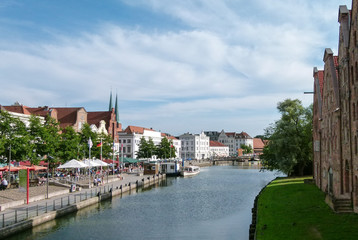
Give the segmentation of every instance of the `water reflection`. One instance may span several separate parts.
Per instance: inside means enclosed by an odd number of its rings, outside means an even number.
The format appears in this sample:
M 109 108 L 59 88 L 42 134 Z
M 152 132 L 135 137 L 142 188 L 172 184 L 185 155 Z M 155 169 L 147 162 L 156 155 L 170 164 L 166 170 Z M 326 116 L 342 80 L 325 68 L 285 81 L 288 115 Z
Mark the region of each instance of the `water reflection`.
M 236 166 L 218 166 L 216 167 L 203 168 L 200 174 L 192 178 L 169 178 L 164 182 L 155 187 L 133 190 L 128 194 L 85 209 L 78 212 L 56 220 L 9 239 L 125 239 L 248 239 L 248 230 L 251 219 L 251 210 L 255 196 L 269 181 L 276 177 L 273 172 L 261 172 L 257 169 L 240 169 Z

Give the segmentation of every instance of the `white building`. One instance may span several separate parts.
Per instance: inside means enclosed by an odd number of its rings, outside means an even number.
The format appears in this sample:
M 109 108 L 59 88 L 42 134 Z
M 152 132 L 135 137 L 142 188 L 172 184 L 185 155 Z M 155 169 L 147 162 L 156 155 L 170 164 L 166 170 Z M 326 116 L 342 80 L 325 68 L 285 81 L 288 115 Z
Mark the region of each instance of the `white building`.
M 242 144 L 247 146 L 251 146 L 252 149 L 254 149 L 253 142 L 253 138 L 245 132 L 238 133 L 234 132 L 224 132 L 224 130 L 222 130 L 217 141 L 229 147 L 229 155 L 232 156 L 236 156 L 238 153 L 238 149 L 240 149 Z
M 119 157 L 121 157 L 123 152 L 123 157 L 135 158 L 137 157 L 137 153 L 139 149 L 140 140 L 143 136 L 147 142 L 150 139 L 152 139 L 155 145 L 159 145 L 161 141 L 164 137 L 167 137 L 169 141 L 172 141 L 176 151 L 176 155 L 179 156 L 181 147 L 180 140 L 176 139 L 177 138 L 167 136 L 167 135 L 152 129 L 134 126 L 128 126 L 124 131 L 118 132 L 120 150 L 119 151 Z
M 210 141 L 209 154 L 209 158 L 213 158 L 228 157 L 229 155 L 229 147 L 219 142 L 215 141 Z
M 210 138 L 204 134 L 204 132 L 200 133 L 202 134 L 193 134 L 187 133 L 180 136 L 178 137 L 181 141 L 182 150 L 181 151 L 181 158 L 186 159 L 205 159 L 209 158 L 209 146 Z

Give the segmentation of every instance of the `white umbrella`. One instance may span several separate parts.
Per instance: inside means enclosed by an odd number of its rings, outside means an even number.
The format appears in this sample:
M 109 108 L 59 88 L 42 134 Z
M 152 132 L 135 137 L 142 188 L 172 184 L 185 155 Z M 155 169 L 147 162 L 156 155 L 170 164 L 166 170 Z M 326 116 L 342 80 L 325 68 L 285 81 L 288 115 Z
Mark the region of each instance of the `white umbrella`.
M 98 167 L 102 165 L 98 163 L 97 164 L 94 160 L 90 160 L 86 159 L 82 162 L 87 166 L 85 167 Z
M 88 167 L 87 165 L 81 162 L 74 159 L 73 160 L 69 160 L 71 161 L 65 163 L 65 164 L 60 165 L 58 168 L 83 168 Z
M 98 159 L 95 159 L 92 161 L 96 163 L 101 165 L 99 166 L 107 166 L 109 165 L 105 162 Z

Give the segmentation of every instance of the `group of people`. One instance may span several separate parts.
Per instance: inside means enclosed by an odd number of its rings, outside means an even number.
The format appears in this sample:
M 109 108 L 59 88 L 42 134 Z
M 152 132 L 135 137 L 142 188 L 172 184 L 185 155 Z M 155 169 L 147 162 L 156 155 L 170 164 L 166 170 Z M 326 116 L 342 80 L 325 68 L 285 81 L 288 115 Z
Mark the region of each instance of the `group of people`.
M 0 185 L 0 190 L 5 190 L 8 186 L 8 180 L 7 182 L 6 178 L 3 178 Z
M 102 181 L 102 178 L 98 177 L 100 176 L 95 176 L 93 182 L 94 186 L 98 186 L 101 185 Z

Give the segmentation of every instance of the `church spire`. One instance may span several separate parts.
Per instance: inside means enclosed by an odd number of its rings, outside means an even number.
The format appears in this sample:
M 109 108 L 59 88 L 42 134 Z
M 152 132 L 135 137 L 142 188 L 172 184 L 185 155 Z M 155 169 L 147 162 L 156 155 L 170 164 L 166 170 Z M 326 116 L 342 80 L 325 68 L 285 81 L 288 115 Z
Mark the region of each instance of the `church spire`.
M 113 106 L 112 105 L 112 91 L 111 89 L 110 96 L 109 107 L 109 111 L 112 111 Z
M 116 92 L 115 108 L 116 120 L 117 123 L 119 123 L 119 119 L 118 108 L 118 97 Z

